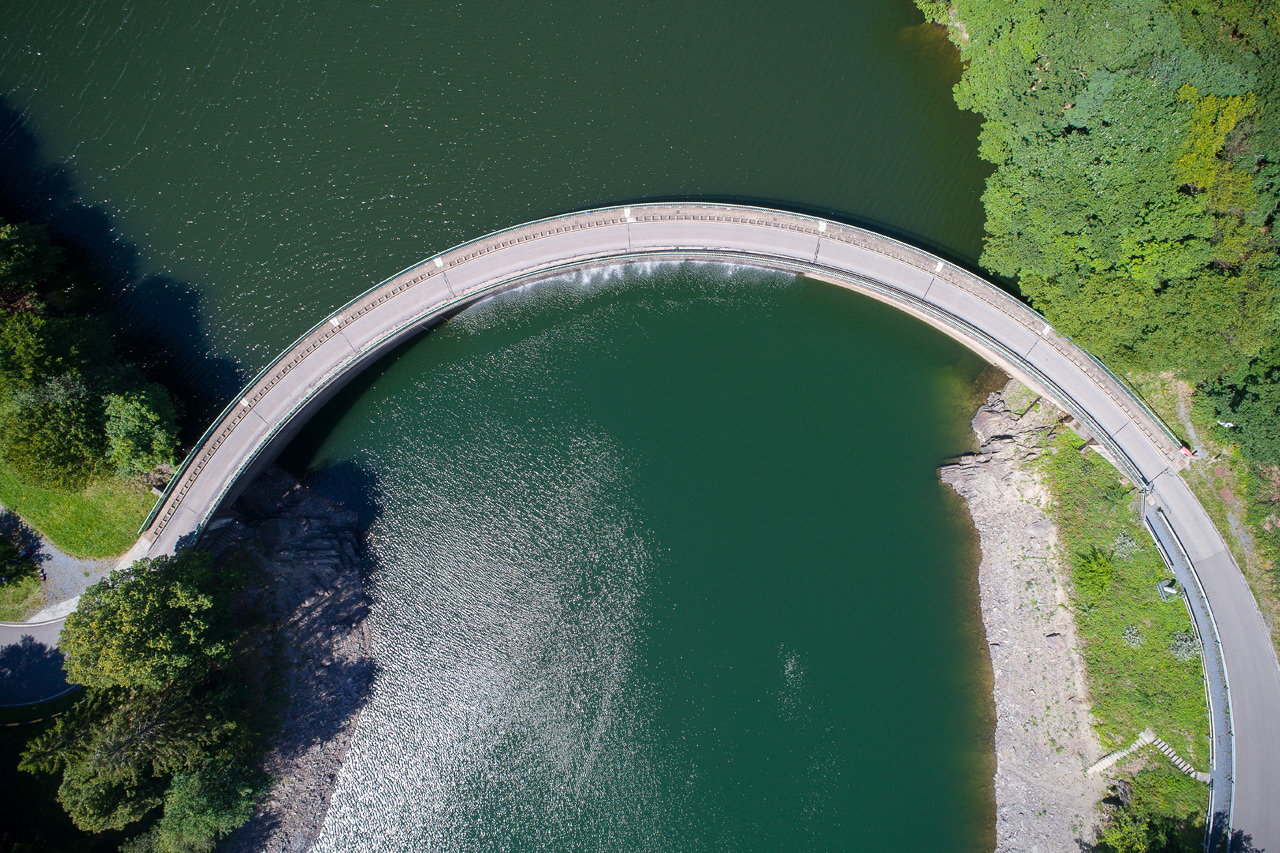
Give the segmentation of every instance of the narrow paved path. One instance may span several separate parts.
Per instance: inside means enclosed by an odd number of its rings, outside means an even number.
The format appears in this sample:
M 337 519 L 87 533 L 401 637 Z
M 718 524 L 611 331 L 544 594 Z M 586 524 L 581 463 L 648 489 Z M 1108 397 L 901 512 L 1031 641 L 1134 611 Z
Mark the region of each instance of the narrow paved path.
M 1274 768 L 1280 767 L 1280 671 L 1262 617 L 1221 536 L 1177 472 L 1183 463 L 1180 445 L 1158 419 L 1102 365 L 1051 328 L 1041 316 L 987 282 L 932 255 L 872 232 L 804 215 L 736 205 L 659 203 L 573 213 L 497 232 L 421 262 L 366 292 L 317 325 L 262 371 L 216 421 L 180 469 L 128 558 L 169 553 L 194 537 L 233 490 L 283 446 L 309 416 L 360 370 L 426 325 L 496 292 L 574 270 L 637 261 L 724 261 L 801 274 L 852 289 L 899 308 L 944 331 L 1071 413 L 1133 482 L 1149 492 L 1185 550 L 1212 618 L 1230 692 L 1225 708 L 1232 737 L 1214 756 L 1235 787 L 1233 812 L 1219 816 L 1261 848 L 1280 851 L 1280 824 Z
M 22 622 L 0 622 L 0 705 L 24 704 L 50 698 L 65 692 L 68 686 L 61 665 L 62 658 L 56 647 L 64 616 L 73 609 L 81 593 L 110 570 L 115 564 L 115 560 L 89 560 L 77 558 L 67 554 L 5 507 L 0 506 L 0 531 L 25 550 L 32 550 L 34 559 L 46 576 L 43 587 L 48 605 Z

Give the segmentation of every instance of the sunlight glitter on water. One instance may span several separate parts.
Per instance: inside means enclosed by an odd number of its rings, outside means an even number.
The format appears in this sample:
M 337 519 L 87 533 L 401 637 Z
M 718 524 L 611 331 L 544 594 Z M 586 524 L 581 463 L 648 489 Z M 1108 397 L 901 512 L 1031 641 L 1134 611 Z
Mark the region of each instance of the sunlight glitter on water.
M 357 728 L 317 849 L 321 851 L 785 849 L 797 839 L 843 843 L 882 819 L 858 767 L 883 764 L 888 731 L 933 729 L 911 746 L 887 791 L 909 783 L 937 802 L 938 837 L 953 837 L 974 818 L 962 804 L 971 783 L 936 776 L 950 766 L 948 727 L 968 727 L 954 693 L 929 701 L 908 684 L 868 697 L 858 681 L 885 678 L 884 666 L 949 669 L 956 641 L 898 636 L 900 608 L 946 608 L 952 576 L 947 549 L 892 525 L 929 521 L 938 487 L 932 467 L 949 434 L 945 402 L 928 402 L 933 390 L 980 369 L 948 341 L 835 288 L 751 269 L 684 263 L 574 275 L 498 296 L 454 318 L 373 379 L 313 463 L 322 482 L 327 460 L 349 459 L 378 476 L 370 541 L 371 628 L 380 670 Z M 862 455 L 857 402 L 888 391 L 920 410 L 897 428 L 895 440 L 923 450 L 895 479 L 913 485 L 898 498 L 878 459 Z M 870 578 L 886 612 L 850 619 Z M 910 356 L 886 362 L 873 354 L 903 335 Z M 884 560 L 931 580 L 927 588 L 881 567 Z M 868 528 L 814 521 L 831 513 L 833 519 L 868 516 Z M 898 717 L 866 733 L 868 721 L 887 712 Z M 883 370 L 918 362 L 899 378 Z M 871 495 L 857 477 L 879 484 Z

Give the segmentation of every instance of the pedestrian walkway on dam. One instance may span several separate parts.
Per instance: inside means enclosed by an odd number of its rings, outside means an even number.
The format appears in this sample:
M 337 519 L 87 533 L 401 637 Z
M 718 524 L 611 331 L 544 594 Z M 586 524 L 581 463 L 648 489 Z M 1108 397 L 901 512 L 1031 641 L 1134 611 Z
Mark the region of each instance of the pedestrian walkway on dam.
M 1204 637 L 1206 647 L 1219 648 L 1224 672 L 1220 688 L 1230 700 L 1211 704 L 1229 738 L 1214 751 L 1215 777 L 1234 789 L 1213 791 L 1215 821 L 1248 837 L 1256 848 L 1280 850 L 1280 809 L 1275 809 L 1274 768 L 1280 767 L 1280 672 L 1268 631 L 1250 591 L 1220 534 L 1178 473 L 1185 461 L 1181 444 L 1127 386 L 1028 307 L 981 278 L 924 251 L 867 230 L 811 216 L 763 208 L 724 204 L 671 202 L 602 208 L 528 223 L 463 244 L 396 274 L 325 318 L 259 373 L 213 424 L 178 471 L 126 560 L 169 553 L 195 538 L 223 502 L 294 435 L 307 418 L 362 369 L 424 327 L 497 292 L 577 270 L 635 262 L 727 262 L 804 275 L 862 293 L 904 311 L 951 336 L 1064 409 L 1163 514 L 1196 580 L 1187 593 L 1201 598 L 1216 637 Z

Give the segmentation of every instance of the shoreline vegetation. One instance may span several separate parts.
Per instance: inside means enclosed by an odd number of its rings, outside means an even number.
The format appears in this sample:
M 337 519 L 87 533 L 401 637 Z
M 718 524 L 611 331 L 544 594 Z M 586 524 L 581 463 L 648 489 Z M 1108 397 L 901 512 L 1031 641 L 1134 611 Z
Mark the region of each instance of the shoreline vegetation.
M 941 467 L 940 475 L 965 501 L 980 536 L 982 555 L 979 571 L 983 614 L 995 678 L 997 851 L 1076 848 L 1110 851 L 1198 849 L 1203 840 L 1207 788 L 1179 771 L 1154 749 L 1140 750 L 1099 778 L 1085 772 L 1102 755 L 1131 744 L 1149 728 L 1198 769 L 1207 769 L 1209 731 L 1202 670 L 1188 614 L 1178 598 L 1162 601 L 1155 588 L 1170 575 L 1138 520 L 1133 487 L 1061 422 L 1065 415 L 1012 380 L 1001 392 L 992 393 L 972 420 L 980 448 Z
M 44 226 L 0 221 L 0 502 L 69 556 L 96 559 L 114 557 L 127 550 L 155 500 L 150 488 L 162 484 L 178 443 L 178 410 L 169 391 L 120 358 L 107 325 L 82 309 L 88 308 L 96 276 L 90 268 L 67 263 L 68 253 L 50 240 Z
M 983 118 L 978 154 L 994 166 L 983 197 L 987 225 L 981 265 L 998 275 L 1054 325 L 1120 372 L 1197 455 L 1182 474 L 1229 543 L 1280 650 L 1280 257 L 1275 229 L 1280 203 L 1280 8 L 1266 0 L 1109 0 L 1053 7 L 1022 0 L 915 0 L 927 19 L 945 29 L 964 67 L 954 100 Z M 1155 731 L 1197 765 L 1207 756 L 1198 692 L 1190 687 L 1195 648 L 1185 628 L 1173 631 L 1170 613 L 1141 615 L 1161 568 L 1127 509 L 1113 469 L 1070 451 L 1074 440 L 1062 433 L 1041 460 L 1067 563 L 1098 735 L 1108 748 L 1125 746 L 1148 716 L 1174 731 L 1174 739 Z M 1161 765 L 1144 749 L 1118 767 L 1096 849 L 1120 852 L 1199 850 L 1204 802 L 1194 783 Z M 1152 660 L 1178 651 L 1177 661 Z M 1154 680 L 1155 694 L 1137 688 Z

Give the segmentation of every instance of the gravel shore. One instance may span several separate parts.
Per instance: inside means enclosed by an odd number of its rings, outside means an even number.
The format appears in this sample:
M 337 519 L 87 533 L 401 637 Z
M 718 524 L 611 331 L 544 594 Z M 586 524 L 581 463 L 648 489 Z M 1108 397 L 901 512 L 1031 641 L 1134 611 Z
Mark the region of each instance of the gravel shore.
M 1098 820 L 1097 804 L 1105 794 L 1105 782 L 1084 772 L 1103 753 L 1090 726 L 1090 709 L 1066 585 L 1066 570 L 1059 560 L 1056 527 L 1045 511 L 1050 498 L 1031 462 L 1064 415 L 1045 400 L 1019 415 L 1010 409 L 1010 399 L 1020 412 L 1036 398 L 1012 380 L 1002 391 L 991 394 L 972 421 L 980 449 L 942 466 L 939 476 L 965 500 L 979 535 L 982 557 L 979 572 L 981 607 L 994 675 L 996 776 L 995 781 L 997 853 L 1049 853 L 1078 850 L 1095 840 Z
M 264 640 L 284 680 L 282 718 L 274 746 L 264 761 L 264 769 L 277 780 L 248 823 L 221 845 L 220 851 L 299 853 L 310 849 L 324 822 L 332 792 L 372 680 L 373 666 L 369 636 L 364 625 L 368 606 L 361 582 L 356 514 L 303 487 L 285 473 L 272 468 L 255 480 L 226 517 L 215 520 L 206 536 L 207 547 L 216 551 L 249 546 L 261 557 L 269 581 L 256 605 L 262 607 L 276 627 Z

